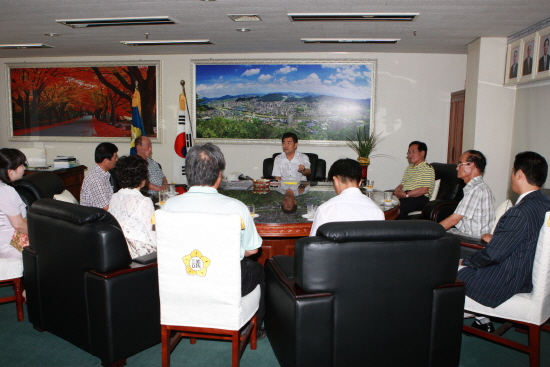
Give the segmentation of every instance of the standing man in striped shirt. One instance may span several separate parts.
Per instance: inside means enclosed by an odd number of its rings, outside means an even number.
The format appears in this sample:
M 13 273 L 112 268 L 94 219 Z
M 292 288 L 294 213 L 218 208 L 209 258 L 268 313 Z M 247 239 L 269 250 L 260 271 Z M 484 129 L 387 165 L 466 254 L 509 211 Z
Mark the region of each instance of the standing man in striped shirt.
M 434 189 L 435 181 L 435 174 L 434 170 L 425 160 L 427 153 L 427 145 L 419 141 L 414 141 L 409 144 L 407 153 L 407 157 L 409 164 L 404 173 L 401 183 L 394 191 L 395 196 L 400 199 L 400 214 L 398 219 L 408 219 L 408 214 L 413 211 L 422 210 L 424 206 L 429 200 Z
M 466 184 L 464 188 L 464 197 L 460 202 L 452 215 L 440 222 L 443 227 L 451 233 L 466 236 L 480 238 L 483 234 L 490 233 L 494 225 L 495 217 L 494 198 L 490 188 L 483 180 L 483 175 L 487 162 L 485 156 L 480 152 L 476 150 L 468 150 L 462 154 L 457 165 L 457 177 L 463 179 Z
M 466 296 L 485 306 L 494 308 L 503 303 L 517 293 L 530 293 L 533 287 L 532 282 L 532 272 L 535 254 L 540 230 L 543 224 L 545 213 L 550 210 L 550 199 L 539 191 L 547 179 L 548 165 L 544 157 L 534 152 L 527 151 L 516 155 L 511 176 L 511 186 L 513 191 L 520 195 L 515 205 L 503 214 L 498 223 L 493 235 L 485 234 L 481 238 L 488 243 L 485 247 L 474 254 L 465 258 L 461 261 L 458 276 L 466 285 Z M 489 332 L 495 329 L 489 321 L 476 319 L 472 326 Z

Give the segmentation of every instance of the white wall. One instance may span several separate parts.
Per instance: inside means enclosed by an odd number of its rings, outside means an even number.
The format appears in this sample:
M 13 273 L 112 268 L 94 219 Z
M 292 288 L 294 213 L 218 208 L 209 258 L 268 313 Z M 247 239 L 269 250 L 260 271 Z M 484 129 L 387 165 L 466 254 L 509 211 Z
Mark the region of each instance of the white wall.
M 162 164 L 170 181 L 172 152 L 178 111 L 178 97 L 181 92 L 180 79 L 186 80 L 188 86 L 192 83 L 190 60 L 211 58 L 222 59 L 333 59 L 340 60 L 365 58 L 378 60 L 378 78 L 375 125 L 378 132 L 384 131 L 385 139 L 376 153 L 391 155 L 399 159 L 395 161 L 383 158 L 372 158 L 368 177 L 375 180 L 377 188 L 385 189 L 396 187 L 406 166 L 405 154 L 409 141 L 420 140 L 428 144 L 428 162 L 445 162 L 447 152 L 450 93 L 463 89 L 466 76 L 466 55 L 374 53 L 336 53 L 331 54 L 297 53 L 291 54 L 160 55 L 148 57 L 116 57 L 1 59 L 0 63 L 21 62 L 106 61 L 117 60 L 162 60 L 162 121 L 164 136 L 164 144 L 155 144 L 153 158 Z M 93 153 L 97 143 L 35 142 L 10 142 L 7 135 L 9 99 L 7 95 L 6 78 L 0 80 L 1 111 L 0 118 L 0 147 L 46 147 L 50 162 L 55 155 L 74 155 L 90 168 L 93 164 Z M 263 159 L 280 150 L 279 144 L 246 145 L 220 144 L 228 162 L 226 172 L 238 171 L 255 178 L 261 177 Z M 357 158 L 348 147 L 327 147 L 309 146 L 305 143 L 299 149 L 306 152 L 316 153 L 327 161 L 327 169 L 337 159 L 343 157 Z M 128 152 L 128 144 L 118 143 L 119 155 Z M 192 93 L 189 87 L 186 94 Z
M 481 151 L 487 158 L 487 164 L 484 179 L 491 189 L 498 205 L 507 198 L 507 189 L 509 185 L 510 163 L 510 150 L 514 120 L 515 96 L 515 87 L 502 85 L 504 81 L 507 44 L 507 38 L 481 38 L 469 44 L 468 53 L 468 69 L 466 85 L 466 94 L 463 151 L 473 149 Z

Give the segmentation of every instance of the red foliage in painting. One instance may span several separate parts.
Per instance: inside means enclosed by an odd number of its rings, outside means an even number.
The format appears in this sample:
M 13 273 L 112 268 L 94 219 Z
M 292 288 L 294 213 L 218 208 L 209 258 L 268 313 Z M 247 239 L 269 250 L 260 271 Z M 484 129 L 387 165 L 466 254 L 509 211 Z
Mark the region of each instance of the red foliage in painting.
M 118 128 L 93 118 L 92 123 L 96 134 L 94 136 L 104 137 L 108 136 L 109 137 L 131 137 L 131 131 L 122 128 Z

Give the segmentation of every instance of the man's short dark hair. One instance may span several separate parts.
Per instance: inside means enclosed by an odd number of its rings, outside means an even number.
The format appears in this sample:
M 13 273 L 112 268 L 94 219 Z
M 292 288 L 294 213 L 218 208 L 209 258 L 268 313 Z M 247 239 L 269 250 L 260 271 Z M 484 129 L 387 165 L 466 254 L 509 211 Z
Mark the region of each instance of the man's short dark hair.
M 474 150 L 469 150 L 464 153 L 468 153 L 469 155 L 466 162 L 470 162 L 474 163 L 475 167 L 483 174 L 484 173 L 487 162 L 486 157 L 480 151 Z
M 355 160 L 346 158 L 344 159 L 340 159 L 334 162 L 330 168 L 328 174 L 328 181 L 332 182 L 334 176 L 338 176 L 340 180 L 344 183 L 351 181 L 359 183 L 361 180 L 362 172 L 361 165 Z
M 539 187 L 539 188 L 543 186 L 546 180 L 548 171 L 548 165 L 544 157 L 537 153 L 530 151 L 523 151 L 525 152 L 518 153 L 515 157 L 513 169 L 514 174 L 521 169 L 525 175 L 528 183 L 535 186 Z
M 418 145 L 418 150 L 421 151 L 425 152 L 424 158 L 426 158 L 428 149 L 426 144 L 423 142 L 418 141 L 414 141 L 409 144 L 409 148 L 413 145 Z
M 193 146 L 188 152 L 186 159 L 186 165 L 187 177 L 189 186 L 213 186 L 216 182 L 220 173 L 224 171 L 226 165 L 224 156 L 219 147 L 211 143 L 205 143 L 207 144 Z
M 121 188 L 129 188 L 131 189 L 139 187 L 142 182 L 148 178 L 148 162 L 140 156 L 136 155 L 131 155 L 129 156 L 124 156 L 118 160 L 116 165 L 115 174 L 118 183 Z
M 287 138 L 292 138 L 294 142 L 294 143 L 298 143 L 298 138 L 296 134 L 291 132 L 285 132 L 282 137 L 282 141 Z
M 106 159 L 110 160 L 113 156 L 114 154 L 118 152 L 118 148 L 112 143 L 107 142 L 103 142 L 98 145 L 95 150 L 95 162 L 97 163 L 101 163 L 105 159 Z

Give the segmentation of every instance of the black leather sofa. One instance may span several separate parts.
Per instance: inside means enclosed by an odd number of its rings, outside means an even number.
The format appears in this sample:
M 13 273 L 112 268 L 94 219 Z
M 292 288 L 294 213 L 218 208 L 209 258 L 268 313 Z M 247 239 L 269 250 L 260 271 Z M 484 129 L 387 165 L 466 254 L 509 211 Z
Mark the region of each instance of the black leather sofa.
M 460 246 L 457 238 L 449 234 L 437 223 L 423 220 L 404 221 L 375 221 L 330 223 L 320 226 L 316 237 L 302 238 L 296 242 L 295 257 L 277 255 L 266 262 L 266 304 L 265 325 L 274 353 L 282 367 L 387 366 L 459 366 L 464 299 L 464 283 L 456 280 Z
M 65 190 L 65 186 L 61 178 L 55 173 L 44 171 L 40 171 L 24 176 L 19 180 L 15 181 L 13 185 L 16 190 L 27 207 L 28 209 L 37 200 L 43 198 L 53 198 L 53 196 L 61 193 Z
M 123 366 L 127 358 L 160 342 L 160 311 L 157 268 L 155 260 L 148 264 L 140 264 L 131 259 L 124 236 L 116 219 L 109 212 L 97 208 L 85 207 L 51 199 L 40 199 L 33 204 L 28 213 L 28 222 L 30 246 L 24 249 L 23 256 L 28 315 L 30 321 L 37 330 L 50 332 L 101 359 L 103 366 Z M 152 260 L 140 258 L 134 260 L 145 262 Z
M 436 180 L 440 179 L 440 185 L 436 200 L 429 201 L 425 206 L 420 217 L 427 219 L 437 222 L 439 222 L 451 215 L 460 201 L 463 197 L 463 189 L 465 185 L 464 180 L 457 178 L 456 164 L 436 163 L 429 164 L 434 168 Z
M 311 165 L 311 172 L 309 176 L 306 176 L 308 181 L 326 181 L 326 160 L 318 158 L 318 155 L 313 153 L 303 153 L 308 155 Z M 272 173 L 274 164 L 274 158 L 282 153 L 274 153 L 272 157 L 264 159 L 263 164 L 263 179 L 273 179 Z

